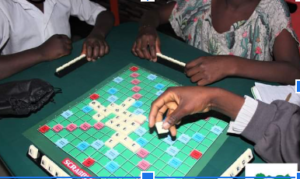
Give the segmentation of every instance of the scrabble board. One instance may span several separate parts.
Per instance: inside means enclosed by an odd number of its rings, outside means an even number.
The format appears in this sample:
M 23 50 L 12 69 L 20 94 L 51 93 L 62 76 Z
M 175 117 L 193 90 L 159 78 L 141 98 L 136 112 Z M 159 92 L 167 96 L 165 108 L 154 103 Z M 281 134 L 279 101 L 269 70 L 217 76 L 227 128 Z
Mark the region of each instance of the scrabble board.
M 24 134 L 33 144 L 70 176 L 74 176 L 73 172 L 61 163 L 67 158 L 91 176 L 111 177 L 116 176 L 139 176 L 141 171 L 155 171 L 156 176 L 197 176 L 227 139 L 226 130 L 228 124 L 221 120 L 214 118 L 200 119 L 193 123 L 189 123 L 182 125 L 178 128 L 178 135 L 174 141 L 170 136 L 163 138 L 159 138 L 156 132 L 150 133 L 148 126 L 148 116 L 150 111 L 151 103 L 169 87 L 176 86 L 180 86 L 179 84 L 138 66 L 130 64 L 75 100 L 26 131 Z

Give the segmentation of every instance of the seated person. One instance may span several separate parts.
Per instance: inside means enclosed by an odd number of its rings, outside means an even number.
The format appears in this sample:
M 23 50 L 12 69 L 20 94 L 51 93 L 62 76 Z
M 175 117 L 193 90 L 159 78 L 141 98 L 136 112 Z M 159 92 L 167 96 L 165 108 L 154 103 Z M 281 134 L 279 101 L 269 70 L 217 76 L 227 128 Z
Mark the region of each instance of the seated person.
M 291 26 L 291 20 L 289 10 L 284 0 L 245 0 L 241 1 L 237 0 L 175 0 L 156 10 L 145 13 L 141 20 L 138 36 L 133 46 L 132 51 L 136 56 L 156 61 L 156 53 L 160 51 L 160 41 L 156 29 L 160 24 L 164 24 L 170 22 L 176 34 L 183 39 L 189 44 L 215 56 L 211 56 L 201 57 L 191 62 L 186 65 L 186 75 L 190 77 L 192 82 L 196 82 L 200 85 L 206 85 L 217 81 L 229 76 L 235 76 L 288 84 L 294 84 L 296 79 L 300 79 L 300 62 L 298 46 L 299 42 Z
M 105 41 L 105 37 L 114 24 L 114 19 L 112 14 L 103 7 L 88 0 L 63 0 L 59 1 L 55 0 L 0 0 L 0 78 L 2 79 L 27 68 L 41 62 L 54 60 L 63 56 L 67 55 L 71 52 L 72 44 L 70 38 L 70 28 L 69 19 L 70 15 L 75 16 L 91 25 L 95 26 L 93 30 L 84 43 L 83 51 L 87 56 L 88 61 L 94 60 L 108 53 L 108 46 Z
M 176 129 L 175 125 L 180 123 L 181 119 L 186 116 L 197 113 L 202 113 L 214 110 L 228 115 L 232 119 L 228 132 L 231 133 L 239 134 L 246 138 L 255 144 L 255 151 L 261 156 L 264 161 L 272 163 L 297 163 L 300 168 L 300 107 L 285 101 L 275 101 L 271 104 L 267 104 L 253 99 L 249 97 L 243 98 L 227 91 L 218 88 L 202 87 L 177 87 L 170 88 L 155 101 L 153 102 L 149 118 L 149 127 L 154 127 L 155 123 L 162 121 L 163 115 L 167 111 L 167 116 L 163 123 L 163 129 L 170 129 L 171 135 L 176 136 Z

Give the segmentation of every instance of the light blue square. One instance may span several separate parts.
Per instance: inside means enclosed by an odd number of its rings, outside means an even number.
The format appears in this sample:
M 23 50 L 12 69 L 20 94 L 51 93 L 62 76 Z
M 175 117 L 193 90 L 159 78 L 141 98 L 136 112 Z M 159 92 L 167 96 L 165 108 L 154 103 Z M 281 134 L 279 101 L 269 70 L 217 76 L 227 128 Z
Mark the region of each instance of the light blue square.
M 69 110 L 65 111 L 60 115 L 62 116 L 66 119 L 67 119 L 73 115 L 73 112 Z
M 61 139 L 60 139 L 55 143 L 58 147 L 62 148 L 69 143 L 67 139 L 63 138 Z
M 181 165 L 182 161 L 177 158 L 173 157 L 175 158 L 170 159 L 170 161 L 168 163 L 170 166 L 176 169 Z
M 196 141 L 198 142 L 202 142 L 204 140 L 205 136 L 199 133 L 195 133 L 192 138 Z
M 156 92 L 156 95 L 159 96 L 163 94 L 165 92 L 161 90 L 160 90 Z
M 119 167 L 119 166 L 116 162 L 112 161 L 108 162 L 105 166 L 105 167 L 109 172 L 114 173 Z
M 99 140 L 94 141 L 91 145 L 91 146 L 97 150 L 98 150 L 103 147 L 104 144 L 103 141 Z
M 113 80 L 113 81 L 119 84 L 120 83 L 125 79 L 122 79 L 124 78 L 118 77 Z
M 139 127 L 139 128 L 135 130 L 135 133 L 140 136 L 142 136 L 148 131 L 143 127 Z
M 139 108 L 140 107 L 143 105 L 143 102 L 139 101 L 136 101 L 133 105 L 133 107 Z
M 116 94 L 118 91 L 116 88 L 110 88 L 107 92 L 112 95 Z
M 86 106 L 82 108 L 82 111 L 86 113 L 88 113 L 94 109 L 89 106 Z
M 108 96 L 107 100 L 112 103 L 113 103 L 118 100 L 118 97 L 117 97 L 113 95 L 109 97 Z
M 216 133 L 214 134 L 220 135 L 222 132 L 223 130 L 224 129 L 218 126 L 213 126 L 211 130 L 211 132 Z
M 299 92 L 300 94 L 300 80 L 296 80 L 296 92 L 298 93 Z
M 169 155 L 174 156 L 179 152 L 179 149 L 177 147 L 171 146 L 169 147 L 168 147 L 166 151 Z
M 176 142 L 175 141 L 174 142 L 169 134 L 168 137 L 165 138 L 164 141 L 165 142 L 170 145 L 172 145 Z
M 151 74 L 147 76 L 148 79 L 152 81 L 153 81 L 158 77 L 156 76 L 157 75 Z
M 119 155 L 119 152 L 113 149 L 111 149 L 109 150 L 104 154 L 110 159 L 113 160 Z
M 190 140 L 191 139 L 188 135 L 184 134 L 181 134 L 179 138 L 178 139 L 179 141 L 185 144 L 187 144 Z
M 143 147 L 144 146 L 149 142 L 147 140 L 141 137 L 136 140 L 136 141 L 139 145 Z
M 142 109 L 139 108 L 137 109 L 132 113 L 136 115 L 144 114 L 145 111 Z
M 157 83 L 154 87 L 159 90 L 161 90 L 166 86 L 160 83 L 158 85 Z
M 82 151 L 86 150 L 89 146 L 90 145 L 86 142 L 82 142 L 78 144 L 77 147 L 80 151 Z

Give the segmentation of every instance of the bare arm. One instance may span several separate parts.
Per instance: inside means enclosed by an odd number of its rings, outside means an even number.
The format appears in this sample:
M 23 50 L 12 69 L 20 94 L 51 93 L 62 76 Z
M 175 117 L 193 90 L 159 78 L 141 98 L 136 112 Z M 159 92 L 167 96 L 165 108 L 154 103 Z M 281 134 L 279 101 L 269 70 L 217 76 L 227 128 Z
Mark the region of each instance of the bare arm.
M 44 61 L 50 61 L 61 57 L 66 55 L 70 53 L 71 49 L 71 41 L 67 36 L 63 35 L 55 35 L 45 42 L 45 43 L 38 47 L 32 49 L 17 53 L 9 55 L 4 55 L 0 56 L 0 79 L 3 79 L 23 70 L 24 70 L 34 65 Z
M 97 19 L 95 25 L 91 34 L 96 34 L 100 33 L 104 38 L 107 35 L 112 28 L 114 24 L 114 18 L 113 14 L 109 11 L 102 11 L 97 17 Z
M 86 39 L 84 43 L 82 53 L 86 54 L 89 61 L 94 61 L 98 58 L 102 57 L 103 56 L 109 52 L 109 47 L 105 40 L 105 38 L 114 25 L 114 18 L 113 14 L 109 11 L 102 11 L 97 17 L 95 25 L 92 31 Z
M 193 114 L 198 113 L 207 112 L 210 110 L 215 110 L 223 113 L 229 116 L 233 119 L 235 119 L 244 103 L 244 98 L 227 91 L 218 88 L 202 87 L 173 87 L 175 88 L 170 88 L 165 92 L 157 99 L 152 103 L 151 110 L 149 118 L 149 125 L 151 128 L 154 127 L 155 123 L 163 120 L 163 115 L 167 112 L 166 120 L 165 118 L 163 127 L 166 129 L 170 129 L 171 134 L 176 137 L 176 130 L 175 125 L 181 121 L 183 117 Z
M 233 58 L 235 64 L 233 75 L 236 76 L 246 77 L 255 79 L 281 83 L 286 84 L 294 84 L 296 79 L 300 79 L 300 65 L 299 50 L 296 42 L 293 38 L 290 33 L 284 30 L 276 39 L 274 46 L 274 55 L 275 61 L 271 62 L 261 62 L 252 60 L 242 59 L 237 57 Z
M 187 64 L 186 69 L 186 74 L 190 77 L 192 82 L 196 82 L 200 85 L 206 85 L 215 82 L 224 78 L 228 76 L 236 76 L 250 78 L 254 79 L 280 83 L 287 84 L 294 84 L 296 79 L 300 79 L 300 63 L 299 52 L 296 41 L 292 37 L 290 33 L 285 30 L 276 38 L 274 46 L 274 55 L 275 61 L 259 61 L 246 59 L 239 57 L 227 55 L 228 56 L 213 56 L 201 57 Z
M 42 58 L 42 56 L 38 53 L 38 49 L 36 48 L 14 54 L 10 55 L 8 55 L 0 56 L 0 79 L 3 79 L 23 70 L 34 65 L 39 63 L 43 61 Z
M 133 54 L 141 58 L 145 58 L 150 60 L 155 61 L 157 60 L 156 53 L 160 53 L 160 42 L 156 29 L 159 25 L 167 23 L 171 15 L 173 9 L 176 3 L 175 2 L 171 2 L 155 10 L 146 12 L 141 19 L 140 24 L 139 33 L 137 38 L 132 48 L 132 50 Z

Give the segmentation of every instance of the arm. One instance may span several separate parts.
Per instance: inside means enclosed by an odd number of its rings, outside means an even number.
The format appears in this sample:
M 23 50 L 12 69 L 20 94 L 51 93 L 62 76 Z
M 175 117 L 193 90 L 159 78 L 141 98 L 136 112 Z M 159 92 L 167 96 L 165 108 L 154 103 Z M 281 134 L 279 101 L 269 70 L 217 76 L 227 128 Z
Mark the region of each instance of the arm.
M 270 105 L 260 102 L 258 102 L 258 106 L 253 105 L 252 101 L 253 101 L 244 98 L 219 88 L 201 87 L 177 87 L 173 88 L 170 88 L 152 103 L 149 119 L 149 127 L 154 127 L 155 123 L 162 121 L 164 114 L 167 112 L 166 118 L 163 124 L 163 128 L 170 129 L 171 135 L 176 136 L 176 124 L 180 123 L 181 119 L 189 115 L 201 112 L 207 112 L 210 110 L 216 110 L 229 116 L 234 119 L 233 123 L 241 123 L 245 126 L 240 133 L 249 140 L 255 143 L 255 149 L 260 156 L 267 162 L 296 163 L 300 164 L 300 109 L 298 106 L 282 101 L 275 101 Z M 248 118 L 249 118 L 250 114 L 250 122 L 242 120 Z
M 97 17 L 95 25 L 91 34 L 102 35 L 100 36 L 106 37 L 106 36 L 112 28 L 114 24 L 114 18 L 113 14 L 109 11 L 102 11 Z
M 66 2 L 68 2 L 71 7 L 71 15 L 78 17 L 81 20 L 86 22 L 91 25 L 95 26 L 91 33 L 86 39 L 83 45 L 82 54 L 86 54 L 88 61 L 94 61 L 108 53 L 109 49 L 108 45 L 105 41 L 105 37 L 113 26 L 114 22 L 114 18 L 111 12 L 108 11 L 97 3 L 92 2 L 89 0 L 70 0 Z
M 0 71 L 1 71 L 0 75 L 0 79 L 3 79 L 23 70 L 30 67 L 43 61 L 42 57 L 39 52 L 37 48 L 35 48 L 33 49 L 27 50 L 22 52 L 10 55 L 8 55 L 0 56 Z
M 299 107 L 293 104 L 283 101 L 275 101 L 270 105 L 260 102 L 259 103 L 256 111 L 250 122 L 241 135 L 255 143 L 255 149 L 258 154 L 267 162 L 278 163 L 296 163 L 300 164 L 300 109 Z
M 139 32 L 138 36 L 132 48 L 132 51 L 134 55 L 139 57 L 148 59 L 152 61 L 156 61 L 157 60 L 156 53 L 160 53 L 160 42 L 156 29 L 159 25 L 167 23 L 170 17 L 176 2 L 171 2 L 155 10 L 146 12 L 141 19 L 140 23 Z
M 285 30 L 276 38 L 274 46 L 274 55 L 275 61 L 265 62 L 267 61 L 260 61 L 245 59 L 240 57 L 232 56 L 213 56 L 201 57 L 187 64 L 186 69 L 186 74 L 190 77 L 192 82 L 196 82 L 200 85 L 206 85 L 215 82 L 224 78 L 228 76 L 236 76 L 250 78 L 254 79 L 287 84 L 294 84 L 296 79 L 300 79 L 300 61 L 299 52 L 296 41 L 293 38 L 290 33 Z
M 266 81 L 277 82 L 285 84 L 294 84 L 296 79 L 300 79 L 300 65 L 299 50 L 296 42 L 293 38 L 290 33 L 285 30 L 276 38 L 274 46 L 274 55 L 275 61 L 271 62 L 262 62 L 251 60 L 242 59 L 237 57 L 232 57 L 233 62 L 231 63 L 235 64 L 233 68 L 233 76 L 238 76 L 257 79 Z
M 94 61 L 98 58 L 99 58 L 103 56 L 109 52 L 109 48 L 107 42 L 106 44 L 105 38 L 114 25 L 114 18 L 113 14 L 109 11 L 102 11 L 97 17 L 95 25 L 92 31 L 86 39 L 83 46 L 83 51 L 82 53 L 87 55 L 87 59 L 90 61 Z
M 14 54 L 0 56 L 0 79 L 3 79 L 32 66 L 41 62 L 54 60 L 55 59 L 59 58 L 68 54 L 71 52 L 71 41 L 67 36 L 63 35 L 54 35 L 43 44 L 41 46 L 28 50 Z
M 179 123 L 183 117 L 194 114 L 199 113 L 207 112 L 210 110 L 215 110 L 223 113 L 235 119 L 244 102 L 244 98 L 243 98 L 232 93 L 219 88 L 199 87 L 176 87 L 174 88 L 170 88 L 157 99 L 153 102 L 149 118 L 149 126 L 153 128 L 156 122 L 162 121 L 164 113 L 168 110 L 166 118 L 163 125 L 165 129 L 170 129 L 171 134 L 176 137 L 176 131 L 175 124 Z

